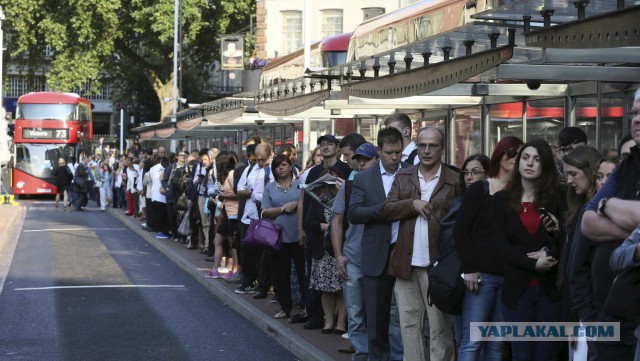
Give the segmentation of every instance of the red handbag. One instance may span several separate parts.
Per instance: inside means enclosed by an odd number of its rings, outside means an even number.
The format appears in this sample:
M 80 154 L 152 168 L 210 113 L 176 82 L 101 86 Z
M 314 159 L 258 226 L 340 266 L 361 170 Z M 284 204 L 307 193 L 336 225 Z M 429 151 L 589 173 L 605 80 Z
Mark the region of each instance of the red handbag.
M 282 230 L 282 226 L 265 219 L 252 219 L 242 244 L 254 246 L 266 249 L 270 251 L 280 252 L 282 239 L 281 234 Z

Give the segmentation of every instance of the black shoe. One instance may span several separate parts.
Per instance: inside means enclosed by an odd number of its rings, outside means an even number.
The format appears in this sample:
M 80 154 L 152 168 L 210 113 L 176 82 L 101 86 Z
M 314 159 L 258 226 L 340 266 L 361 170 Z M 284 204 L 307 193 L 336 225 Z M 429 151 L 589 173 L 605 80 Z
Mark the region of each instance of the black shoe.
M 238 294 L 251 294 L 256 293 L 255 287 L 252 285 L 244 286 L 242 285 L 238 287 L 234 292 Z
M 257 291 L 253 296 L 254 299 L 265 299 L 267 296 L 267 292 L 263 291 Z
M 214 257 L 212 256 L 208 256 L 210 257 L 205 257 L 204 260 L 208 262 L 214 262 Z
M 304 329 L 320 329 L 324 327 L 324 323 L 323 320 L 319 320 L 309 319 L 303 326 Z
M 297 314 L 292 315 L 289 320 L 289 323 L 295 324 L 298 323 L 303 323 L 307 322 L 308 318 L 308 317 L 304 311 Z

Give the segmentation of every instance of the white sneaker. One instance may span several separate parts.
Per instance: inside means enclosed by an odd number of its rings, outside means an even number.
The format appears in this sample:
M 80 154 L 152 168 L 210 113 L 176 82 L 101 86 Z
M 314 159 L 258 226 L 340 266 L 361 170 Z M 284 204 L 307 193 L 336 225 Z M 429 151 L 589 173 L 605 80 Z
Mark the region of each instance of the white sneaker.
M 218 273 L 228 273 L 229 271 L 229 269 L 225 266 L 220 266 L 218 269 Z

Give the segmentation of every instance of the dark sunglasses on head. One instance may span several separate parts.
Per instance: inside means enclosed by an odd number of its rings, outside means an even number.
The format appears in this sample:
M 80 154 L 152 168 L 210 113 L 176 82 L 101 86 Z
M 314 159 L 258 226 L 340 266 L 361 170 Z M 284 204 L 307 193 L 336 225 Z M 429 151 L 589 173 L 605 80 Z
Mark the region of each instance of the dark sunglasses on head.
M 505 155 L 506 155 L 508 159 L 511 159 L 516 157 L 518 153 L 517 149 L 510 148 L 505 151 Z

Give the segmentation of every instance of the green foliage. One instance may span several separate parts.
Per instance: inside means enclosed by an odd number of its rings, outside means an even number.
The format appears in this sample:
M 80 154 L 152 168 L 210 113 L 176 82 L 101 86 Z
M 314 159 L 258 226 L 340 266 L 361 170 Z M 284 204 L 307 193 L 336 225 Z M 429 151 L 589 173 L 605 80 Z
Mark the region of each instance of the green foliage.
M 3 28 L 9 40 L 6 44 L 13 62 L 19 63 L 31 77 L 45 67 L 48 71 L 47 81 L 50 88 L 63 91 L 81 88 L 89 82 L 96 92 L 107 74 L 117 85 L 115 102 L 127 102 L 133 92 L 138 93 L 140 99 L 158 98 L 153 107 L 161 109 L 162 91 L 173 78 L 174 0 L 0 0 L 6 17 Z M 184 82 L 185 93 L 193 94 L 193 99 L 202 99 L 201 90 L 206 79 L 202 79 L 204 64 L 218 60 L 220 36 L 238 31 L 249 26 L 249 16 L 255 12 L 255 0 L 181 0 L 182 56 L 183 69 L 193 73 L 181 75 L 190 82 Z M 43 55 L 47 47 L 54 49 L 53 58 L 45 59 Z M 147 84 L 142 84 L 140 79 L 146 79 Z

